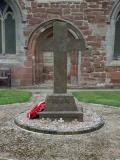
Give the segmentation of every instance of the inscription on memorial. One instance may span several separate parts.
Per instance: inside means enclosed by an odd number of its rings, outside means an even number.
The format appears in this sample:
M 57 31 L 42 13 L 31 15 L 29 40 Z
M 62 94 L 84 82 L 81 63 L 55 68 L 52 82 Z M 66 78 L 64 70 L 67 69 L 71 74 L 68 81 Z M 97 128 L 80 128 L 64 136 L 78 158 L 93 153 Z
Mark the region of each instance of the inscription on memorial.
M 42 3 L 55 2 L 66 2 L 66 0 L 36 0 L 37 2 Z M 72 1 L 77 2 L 83 2 L 83 0 L 67 0 L 67 2 L 72 2 L 70 1 L 74 2 Z

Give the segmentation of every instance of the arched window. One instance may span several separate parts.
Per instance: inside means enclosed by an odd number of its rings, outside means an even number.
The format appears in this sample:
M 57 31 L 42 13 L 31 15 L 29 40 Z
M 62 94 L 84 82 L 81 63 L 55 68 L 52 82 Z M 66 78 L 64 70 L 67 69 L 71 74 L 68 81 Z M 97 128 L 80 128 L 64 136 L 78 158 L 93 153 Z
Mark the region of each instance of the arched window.
M 115 27 L 115 36 L 114 49 L 114 53 L 113 57 L 115 60 L 120 59 L 120 13 L 119 13 L 116 20 Z
M 108 25 L 107 28 L 108 26 L 106 37 L 106 51 L 107 61 L 106 65 L 109 66 L 120 66 L 120 0 L 117 0 L 115 1 L 109 16 L 108 17 L 107 21 Z
M 16 52 L 16 32 L 15 27 L 16 29 L 15 25 L 16 27 L 15 23 L 15 19 L 14 14 L 10 6 L 3 0 L 1 0 L 0 3 L 0 53 L 3 54 L 15 54 Z

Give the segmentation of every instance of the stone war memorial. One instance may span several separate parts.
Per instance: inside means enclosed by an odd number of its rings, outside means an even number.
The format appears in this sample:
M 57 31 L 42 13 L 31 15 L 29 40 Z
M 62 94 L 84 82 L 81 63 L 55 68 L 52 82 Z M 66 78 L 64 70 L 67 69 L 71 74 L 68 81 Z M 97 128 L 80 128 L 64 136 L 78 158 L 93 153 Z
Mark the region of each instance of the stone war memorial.
M 52 43 L 50 43 L 47 49 L 50 50 L 52 45 L 52 49 L 54 52 L 54 93 L 53 95 L 49 95 L 47 96 L 45 101 L 46 101 L 47 108 L 45 112 L 40 113 L 40 117 L 42 116 L 46 118 L 48 117 L 53 118 L 63 118 L 67 120 L 78 119 L 82 121 L 83 117 L 82 109 L 81 111 L 78 111 L 75 101 L 72 95 L 68 94 L 67 91 L 67 54 L 68 52 L 72 52 L 73 50 L 77 51 L 82 49 L 85 48 L 85 44 L 82 42 L 80 41 L 83 41 L 81 36 L 81 39 L 74 39 L 71 41 L 68 36 L 67 22 L 55 20 L 53 23 L 53 39 Z M 41 49 L 44 50 L 44 44 L 42 43 L 43 48 Z
M 27 119 L 26 114 L 21 114 L 15 119 L 15 123 L 19 126 L 28 130 L 31 130 L 37 132 L 51 133 L 58 134 L 67 134 L 82 133 L 86 132 L 93 131 L 100 128 L 104 123 L 105 122 L 101 119 L 103 118 L 98 117 L 99 121 L 97 121 L 97 124 L 93 124 L 87 128 L 79 128 L 82 126 L 78 123 L 84 123 L 84 112 L 82 106 L 77 103 L 72 95 L 73 94 L 67 93 L 67 55 L 69 52 L 83 50 L 86 46 L 82 36 L 82 34 L 81 33 L 79 38 L 79 36 L 71 40 L 67 34 L 71 31 L 69 30 L 68 29 L 68 25 L 65 21 L 59 20 L 54 20 L 52 24 L 53 36 L 53 37 L 46 45 L 43 40 L 40 47 L 42 51 L 46 50 L 48 51 L 52 50 L 54 53 L 54 86 L 53 93 L 46 96 L 45 101 L 46 107 L 44 111 L 38 113 L 38 118 L 34 119 L 36 120 L 32 120 Z M 64 121 L 65 125 L 61 131 L 61 124 L 58 123 Z M 72 125 L 71 129 L 66 131 L 67 125 Z M 53 122 L 55 126 L 57 122 L 58 128 L 53 127 Z M 24 117 L 27 120 L 23 121 Z M 35 124 L 32 124 L 34 121 L 35 121 Z M 45 124 L 46 122 L 47 126 Z M 50 127 L 52 126 L 53 128 Z

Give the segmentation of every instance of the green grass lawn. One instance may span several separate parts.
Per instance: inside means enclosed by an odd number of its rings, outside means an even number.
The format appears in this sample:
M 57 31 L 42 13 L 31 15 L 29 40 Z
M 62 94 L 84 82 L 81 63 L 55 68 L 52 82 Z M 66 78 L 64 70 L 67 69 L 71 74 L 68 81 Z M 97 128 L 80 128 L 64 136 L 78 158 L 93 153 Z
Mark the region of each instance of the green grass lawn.
M 25 102 L 29 101 L 31 96 L 32 96 L 32 93 L 28 91 L 24 91 L 12 90 L 0 90 L 0 105 L 6 104 L 19 103 Z
M 111 106 L 120 107 L 120 91 L 81 91 L 77 92 L 73 92 L 73 94 L 79 101 L 84 102 L 98 104 L 108 105 Z

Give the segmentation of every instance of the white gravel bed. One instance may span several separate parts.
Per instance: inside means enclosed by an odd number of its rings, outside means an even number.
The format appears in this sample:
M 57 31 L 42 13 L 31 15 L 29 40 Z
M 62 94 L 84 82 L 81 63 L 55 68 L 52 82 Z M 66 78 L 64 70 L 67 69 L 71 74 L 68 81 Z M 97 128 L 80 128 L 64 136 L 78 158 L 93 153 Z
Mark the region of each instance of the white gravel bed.
M 58 135 L 30 132 L 23 129 L 14 124 L 14 120 L 15 116 L 24 111 L 31 109 L 31 104 L 23 104 L 15 105 L 17 104 L 11 105 L 1 106 L 0 113 L 0 157 L 16 160 L 119 160 L 120 158 L 120 108 L 116 108 L 108 107 L 101 105 L 96 105 L 90 104 L 80 103 L 78 104 L 82 105 L 85 113 L 84 120 L 89 121 L 89 116 L 85 116 L 87 113 L 91 113 L 95 115 L 102 115 L 105 121 L 105 126 L 100 129 L 96 131 L 87 134 L 67 135 Z M 37 95 L 40 97 L 46 95 L 42 93 L 43 94 Z

